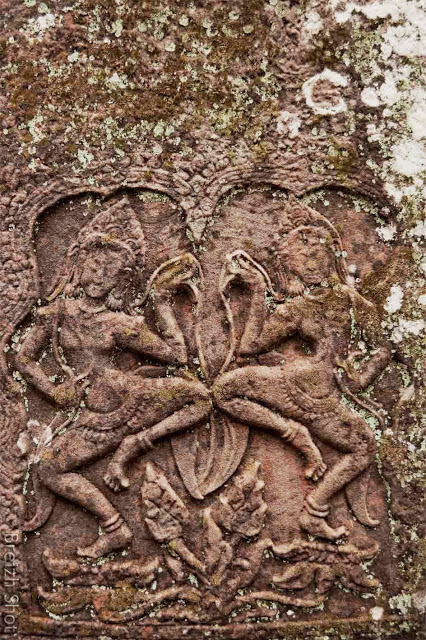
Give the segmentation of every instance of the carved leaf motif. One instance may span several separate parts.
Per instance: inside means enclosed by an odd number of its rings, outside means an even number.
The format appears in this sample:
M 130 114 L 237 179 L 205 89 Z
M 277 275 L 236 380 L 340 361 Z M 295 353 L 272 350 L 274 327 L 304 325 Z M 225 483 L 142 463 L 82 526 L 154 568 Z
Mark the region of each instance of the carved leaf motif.
M 378 552 L 379 546 L 376 542 L 372 547 L 365 549 L 360 549 L 351 544 L 346 544 L 337 546 L 317 541 L 313 542 L 297 540 L 296 542 L 279 545 L 271 545 L 274 555 L 289 562 L 295 562 L 306 561 L 331 564 L 350 563 L 356 564 L 365 561 L 373 559 Z
M 220 497 L 220 505 L 215 515 L 217 522 L 227 531 L 231 533 L 239 534 L 247 538 L 253 537 L 259 534 L 263 526 L 265 513 L 267 509 L 267 505 L 263 499 L 263 493 L 264 483 L 259 477 L 260 463 L 256 461 L 234 480 L 232 484 Z
M 50 575 L 68 585 L 86 585 L 107 584 L 111 585 L 123 580 L 136 586 L 141 586 L 151 583 L 155 578 L 156 572 L 159 567 L 159 558 L 156 557 L 145 563 L 140 559 L 134 559 L 118 562 L 109 560 L 100 566 L 85 565 L 72 558 L 61 556 L 48 548 L 43 551 L 42 557 L 43 565 Z
M 334 568 L 330 566 L 326 565 L 322 565 L 317 568 L 316 573 L 316 579 L 317 589 L 320 594 L 324 594 L 329 591 L 332 587 L 334 583 L 336 576 L 336 572 Z
M 186 578 L 186 574 L 184 570 L 184 564 L 180 559 L 170 555 L 166 555 L 165 558 L 166 565 L 174 579 L 178 582 L 183 582 Z
M 155 540 L 161 543 L 169 542 L 173 540 L 181 538 L 183 534 L 183 525 L 187 523 L 189 519 L 189 513 L 185 505 L 170 485 L 162 472 L 158 469 L 152 463 L 148 463 L 146 467 L 146 474 L 144 483 L 141 490 L 142 498 L 147 508 L 145 521 L 151 533 Z
M 223 535 L 221 530 L 211 516 L 210 509 L 205 509 L 203 516 L 203 520 L 205 527 L 205 539 L 204 552 L 206 560 L 205 564 L 208 575 L 212 576 L 212 584 L 217 585 L 222 583 L 226 569 L 233 558 L 233 549 L 231 545 L 223 539 Z
M 372 589 L 376 589 L 380 584 L 378 580 L 376 579 L 369 578 L 366 572 L 358 565 L 350 564 L 340 576 L 340 580 L 343 586 L 358 592 L 360 592 Z
M 38 598 L 43 607 L 50 613 L 58 615 L 62 615 L 70 613 L 74 613 L 83 609 L 92 602 L 93 590 L 89 588 L 63 587 L 54 592 L 46 592 L 40 585 L 37 590 L 38 594 Z
M 303 589 L 310 585 L 314 578 L 315 568 L 312 564 L 302 562 L 290 566 L 284 570 L 284 572 L 280 575 L 273 576 L 273 583 L 282 588 L 287 589 Z
M 230 568 L 230 579 L 227 583 L 231 595 L 240 589 L 248 587 L 253 581 L 260 569 L 263 557 L 264 550 L 270 546 L 270 539 L 261 539 L 245 547 L 243 555 L 235 559 Z

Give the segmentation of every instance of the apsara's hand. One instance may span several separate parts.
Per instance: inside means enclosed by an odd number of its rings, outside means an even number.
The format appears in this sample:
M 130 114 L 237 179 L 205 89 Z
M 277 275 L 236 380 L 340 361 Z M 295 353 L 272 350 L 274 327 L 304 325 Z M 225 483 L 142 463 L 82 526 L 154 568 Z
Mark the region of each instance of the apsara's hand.
M 231 255 L 227 257 L 226 267 L 227 273 L 235 279 L 252 286 L 266 286 L 265 276 L 248 257 L 243 251 L 241 253 L 235 252 Z
M 158 292 L 169 292 L 177 290 L 181 286 L 191 280 L 196 275 L 198 267 L 198 263 L 195 257 L 189 253 L 184 253 L 176 260 L 172 261 L 161 269 L 159 271 L 153 283 L 155 288 Z
M 336 364 L 345 371 L 349 387 L 352 392 L 356 393 L 363 390 L 364 387 L 361 370 L 355 366 L 354 362 L 356 357 L 362 354 L 359 352 L 353 352 L 344 360 L 336 360 Z

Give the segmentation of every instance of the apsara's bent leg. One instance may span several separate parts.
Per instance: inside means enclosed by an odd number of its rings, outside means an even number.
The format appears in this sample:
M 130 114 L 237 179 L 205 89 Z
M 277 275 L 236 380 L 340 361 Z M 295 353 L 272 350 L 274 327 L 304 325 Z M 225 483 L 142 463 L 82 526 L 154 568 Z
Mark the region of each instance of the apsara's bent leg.
M 235 419 L 250 425 L 273 432 L 305 455 L 307 462 L 305 473 L 307 477 L 316 481 L 323 475 L 326 469 L 319 450 L 314 443 L 307 428 L 298 421 L 303 415 L 287 397 L 285 391 L 285 373 L 281 367 L 247 366 L 222 375 L 215 383 L 213 390 L 215 401 L 218 407 Z
M 318 463 L 315 455 L 315 446 L 306 427 L 298 423 L 303 419 L 303 413 L 289 404 L 285 389 L 284 371 L 279 367 L 257 367 L 249 366 L 223 375 L 215 384 L 215 399 L 219 407 L 235 418 L 252 425 L 273 431 L 305 453 L 308 459 L 308 469 L 318 464 L 320 470 L 313 476 L 319 479 L 325 471 L 325 466 L 320 456 Z M 329 471 L 311 494 L 307 498 L 301 520 L 302 527 L 313 535 L 334 540 L 347 533 L 345 527 L 331 528 L 326 521 L 329 511 L 329 502 L 331 498 L 366 469 L 374 459 L 375 451 L 375 442 L 374 435 L 366 422 L 360 417 L 341 403 L 334 413 L 309 420 L 309 430 L 321 440 L 346 455 Z
M 374 434 L 366 422 L 359 416 L 341 403 L 334 414 L 313 420 L 311 428 L 318 438 L 344 454 L 338 462 L 329 471 L 307 499 L 304 512 L 301 519 L 302 527 L 311 534 L 334 539 L 346 533 L 342 527 L 336 530 L 331 530 L 323 519 L 327 517 L 331 498 L 367 469 L 374 460 L 376 451 L 376 446 Z
M 104 479 L 110 488 L 116 491 L 129 486 L 129 480 L 126 474 L 126 465 L 139 454 L 146 451 L 152 447 L 153 442 L 193 426 L 208 416 L 211 410 L 210 394 L 205 386 L 197 381 L 186 380 L 179 378 L 162 378 L 158 379 L 146 379 L 138 392 L 143 412 L 138 413 L 137 432 L 125 437 L 118 448 L 109 464 Z
M 99 519 L 101 527 L 106 535 L 101 536 L 94 544 L 77 550 L 78 555 L 95 558 L 127 546 L 132 538 L 132 533 L 117 510 L 98 488 L 81 474 L 75 472 L 76 469 L 89 464 L 105 456 L 119 444 L 117 437 L 112 434 L 110 440 L 100 443 L 95 443 L 87 440 L 77 428 L 55 438 L 40 460 L 37 472 L 42 483 L 55 494 L 76 504 L 87 510 Z

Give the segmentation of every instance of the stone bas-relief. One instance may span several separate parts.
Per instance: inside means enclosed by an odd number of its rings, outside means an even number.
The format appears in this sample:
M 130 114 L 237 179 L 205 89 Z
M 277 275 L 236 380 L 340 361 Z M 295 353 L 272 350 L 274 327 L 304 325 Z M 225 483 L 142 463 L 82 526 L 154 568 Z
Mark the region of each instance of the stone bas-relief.
M 388 529 L 384 483 L 378 474 L 374 428 L 383 428 L 397 398 L 386 409 L 373 399 L 376 382 L 385 385 L 393 367 L 390 345 L 382 330 L 378 306 L 360 292 L 349 232 L 343 229 L 348 248 L 334 223 L 305 200 L 268 185 L 234 190 L 219 207 L 214 225 L 207 231 L 205 252 L 189 245 L 178 209 L 165 195 L 159 214 L 156 194 L 144 191 L 142 210 L 132 191 L 90 201 L 90 219 L 81 215 L 81 227 L 56 247 L 50 233 L 52 218 L 64 221 L 63 207 L 83 206 L 77 197 L 47 210 L 34 229 L 35 253 L 43 295 L 15 327 L 6 349 L 10 373 L 20 385 L 28 418 L 20 437 L 24 458 L 21 488 L 26 502 L 23 512 L 24 555 L 30 574 L 28 610 L 42 620 L 97 622 L 99 630 L 110 624 L 195 623 L 249 623 L 257 618 L 274 619 L 290 606 L 306 613 L 307 619 L 320 620 L 324 606 L 341 589 L 350 594 L 350 607 L 362 611 L 363 596 L 373 597 L 381 585 L 374 573 Z M 158 217 L 171 236 L 155 253 L 147 219 Z M 361 255 L 365 272 L 370 262 L 367 239 Z
M 424 253 L 425 85 L 422 70 L 424 11 L 421 0 L 367 0 L 360 2 L 269 0 L 232 3 L 202 0 L 42 2 L 2 2 L 1 42 L 0 249 L 0 637 L 16 634 L 19 640 L 70 638 L 245 639 L 305 638 L 420 638 L 425 610 L 424 361 L 426 263 Z
M 39 511 L 25 527 L 30 531 L 40 527 L 50 514 L 54 495 L 58 495 L 86 509 L 98 518 L 104 533 L 94 544 L 78 550 L 78 555 L 95 559 L 128 545 L 133 534 L 118 512 L 103 494 L 75 470 L 116 450 L 104 477 L 105 484 L 115 491 L 130 484 L 124 469 L 125 462 L 152 446 L 153 440 L 191 426 L 207 415 L 209 407 L 208 394 L 198 382 L 172 377 L 146 377 L 144 369 L 124 373 L 114 365 L 114 351 L 121 349 L 152 357 L 165 364 L 182 365 L 187 361 L 184 340 L 170 306 L 171 291 L 193 278 L 197 262 L 191 254 L 185 254 L 159 267 L 150 282 L 154 290 L 154 308 L 165 339 L 149 329 L 143 316 L 132 315 L 129 306 L 129 289 L 132 285 L 137 257 L 142 258 L 143 235 L 125 199 L 97 216 L 79 235 L 78 241 L 68 252 L 69 261 L 64 277 L 50 297 L 50 303 L 39 310 L 16 358 L 17 369 L 26 381 L 55 405 L 69 410 L 66 419 L 59 412 L 48 426 L 49 449 L 42 445 L 37 454 L 36 467 L 37 483 L 46 498 L 40 497 Z M 52 383 L 38 360 L 49 343 L 65 380 L 59 384 Z

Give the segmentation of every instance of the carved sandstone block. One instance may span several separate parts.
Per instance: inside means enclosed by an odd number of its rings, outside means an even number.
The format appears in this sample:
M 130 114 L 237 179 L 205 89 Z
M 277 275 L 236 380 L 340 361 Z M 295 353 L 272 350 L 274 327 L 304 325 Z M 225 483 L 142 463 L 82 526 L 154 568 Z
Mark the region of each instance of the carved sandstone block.
M 420 0 L 368 0 L 362 3 L 265 1 L 237 2 L 136 1 L 6 2 L 2 2 L 2 145 L 0 185 L 1 412 L 0 443 L 1 637 L 38 638 L 272 639 L 277 638 L 421 638 L 426 604 L 425 563 L 424 364 L 426 278 L 424 201 L 426 90 L 421 70 L 426 16 Z

